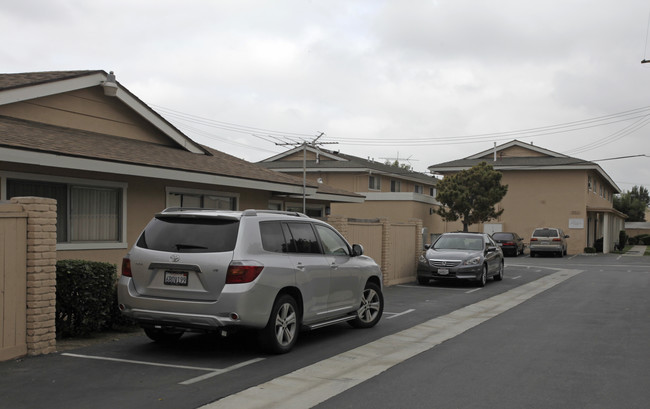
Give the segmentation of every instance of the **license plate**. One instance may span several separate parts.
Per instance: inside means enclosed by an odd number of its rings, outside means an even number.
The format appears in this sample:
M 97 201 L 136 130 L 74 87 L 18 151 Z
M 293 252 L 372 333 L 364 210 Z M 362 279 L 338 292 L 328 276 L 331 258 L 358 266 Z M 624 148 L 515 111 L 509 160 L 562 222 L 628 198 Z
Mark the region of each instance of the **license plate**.
M 188 272 L 183 272 L 165 271 L 164 278 L 164 284 L 174 286 L 188 286 Z
M 501 243 L 497 243 L 498 246 L 501 247 L 504 245 Z
M 438 274 L 441 275 L 445 275 L 449 274 L 449 269 L 445 268 L 439 268 L 438 270 Z

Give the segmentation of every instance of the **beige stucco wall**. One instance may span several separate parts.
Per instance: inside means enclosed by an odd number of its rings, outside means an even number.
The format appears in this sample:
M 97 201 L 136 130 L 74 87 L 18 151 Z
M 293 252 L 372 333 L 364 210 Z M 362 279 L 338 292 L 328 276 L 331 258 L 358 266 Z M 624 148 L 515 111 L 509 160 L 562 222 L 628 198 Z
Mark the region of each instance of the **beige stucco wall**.
M 153 215 L 166 207 L 166 188 L 181 188 L 232 193 L 238 195 L 238 206 L 240 210 L 247 209 L 266 209 L 270 200 L 277 200 L 297 203 L 299 199 L 279 199 L 273 198 L 271 192 L 223 186 L 218 186 L 193 183 L 183 183 L 178 181 L 162 180 L 122 175 L 105 174 L 94 172 L 88 172 L 11 164 L 7 163 L 0 163 L 0 171 L 31 175 L 40 174 L 68 178 L 80 178 L 87 181 L 91 184 L 93 180 L 126 183 L 127 210 L 126 237 L 127 244 L 124 248 L 114 249 L 99 249 L 57 250 L 57 259 L 82 259 L 112 263 L 117 265 L 119 272 L 122 259 Z
M 502 183 L 508 185 L 508 193 L 499 205 L 505 211 L 500 218 L 488 223 L 501 223 L 504 231 L 515 231 L 528 243 L 533 230 L 537 227 L 560 227 L 571 237 L 567 240 L 569 254 L 582 253 L 587 243 L 587 236 L 589 223 L 587 211 L 587 207 L 602 208 L 612 208 L 611 201 L 593 192 L 588 192 L 588 171 L 582 170 L 551 170 L 533 171 L 503 171 Z M 569 228 L 569 219 L 582 219 L 584 228 Z M 604 180 L 599 180 L 599 184 L 605 185 Z M 592 173 L 592 179 L 597 176 Z M 595 235 L 592 229 L 591 236 Z

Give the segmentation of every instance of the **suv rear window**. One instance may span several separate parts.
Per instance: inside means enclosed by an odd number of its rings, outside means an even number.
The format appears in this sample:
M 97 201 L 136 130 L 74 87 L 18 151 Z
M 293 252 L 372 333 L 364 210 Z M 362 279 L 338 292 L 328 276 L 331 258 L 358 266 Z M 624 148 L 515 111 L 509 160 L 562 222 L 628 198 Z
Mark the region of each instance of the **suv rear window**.
M 533 233 L 533 237 L 555 237 L 559 236 L 559 235 L 556 229 L 536 229 Z
M 236 243 L 239 226 L 239 220 L 212 218 L 192 218 L 168 216 L 157 216 L 147 226 L 135 245 L 139 247 L 153 250 L 180 253 L 205 253 L 233 251 Z

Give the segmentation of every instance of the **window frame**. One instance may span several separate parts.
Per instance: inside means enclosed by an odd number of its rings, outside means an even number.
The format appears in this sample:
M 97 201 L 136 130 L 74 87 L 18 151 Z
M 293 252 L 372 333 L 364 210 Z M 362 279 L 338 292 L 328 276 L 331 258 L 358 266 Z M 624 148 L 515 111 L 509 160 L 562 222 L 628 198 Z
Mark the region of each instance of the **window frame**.
M 226 197 L 234 200 L 234 208 L 229 210 L 239 210 L 240 197 L 239 193 L 219 191 L 217 191 L 202 189 L 185 188 L 179 187 L 169 186 L 165 188 L 165 208 L 174 207 L 178 207 L 170 202 L 170 195 L 174 194 L 210 196 L 215 196 Z
M 119 199 L 122 203 L 118 203 L 118 234 L 119 236 L 117 241 L 77 241 L 73 242 L 69 241 L 71 218 L 70 205 L 69 200 L 65 211 L 67 219 L 66 223 L 68 226 L 68 241 L 64 242 L 57 242 L 56 247 L 57 250 L 88 250 L 111 249 L 124 249 L 128 247 L 127 238 L 127 201 L 128 183 L 124 182 L 118 182 L 99 179 L 88 179 L 15 172 L 0 172 L 0 200 L 8 200 L 7 185 L 7 180 L 12 179 L 46 183 L 50 183 L 65 184 L 67 192 L 69 198 L 71 187 L 95 188 L 100 189 L 114 189 L 119 190 Z
M 372 174 L 368 176 L 368 189 L 371 191 L 381 191 L 381 177 L 378 175 L 372 175 Z M 371 180 L 372 181 L 376 182 L 371 184 Z
M 391 179 L 391 183 L 390 190 L 392 192 L 397 193 L 401 192 L 401 181 L 396 179 Z

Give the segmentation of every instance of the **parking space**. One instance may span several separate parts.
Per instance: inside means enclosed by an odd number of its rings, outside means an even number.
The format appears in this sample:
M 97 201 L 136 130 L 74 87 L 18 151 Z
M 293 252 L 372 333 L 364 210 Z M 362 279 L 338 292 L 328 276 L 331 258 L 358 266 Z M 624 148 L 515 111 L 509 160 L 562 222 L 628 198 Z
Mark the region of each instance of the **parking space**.
M 101 398 L 92 407 L 116 407 L 116 396 L 126 394 L 118 399 L 129 399 L 135 405 L 150 407 L 154 398 L 158 407 L 194 408 L 219 396 L 226 396 L 247 387 L 315 363 L 385 337 L 507 291 L 551 273 L 549 269 L 507 264 L 505 280 L 499 282 L 489 281 L 487 287 L 479 288 L 470 283 L 433 283 L 423 286 L 413 283 L 385 288 L 385 316 L 377 327 L 367 330 L 357 330 L 342 324 L 300 334 L 296 349 L 285 355 L 266 355 L 259 350 L 254 333 L 244 331 L 225 338 L 216 335 L 186 334 L 174 345 L 152 343 L 145 335 L 136 335 L 116 341 L 93 345 L 56 354 L 0 364 L 0 376 L 7 381 L 0 385 L 0 394 L 11 408 L 39 407 L 61 408 L 70 407 L 72 397 L 87 394 L 88 384 L 103 384 Z M 26 401 L 21 393 L 22 385 L 45 387 L 44 394 L 30 395 Z M 47 395 L 66 389 L 66 396 L 53 404 Z M 150 392 L 142 394 L 141 387 Z M 177 398 L 186 394 L 187 399 Z

